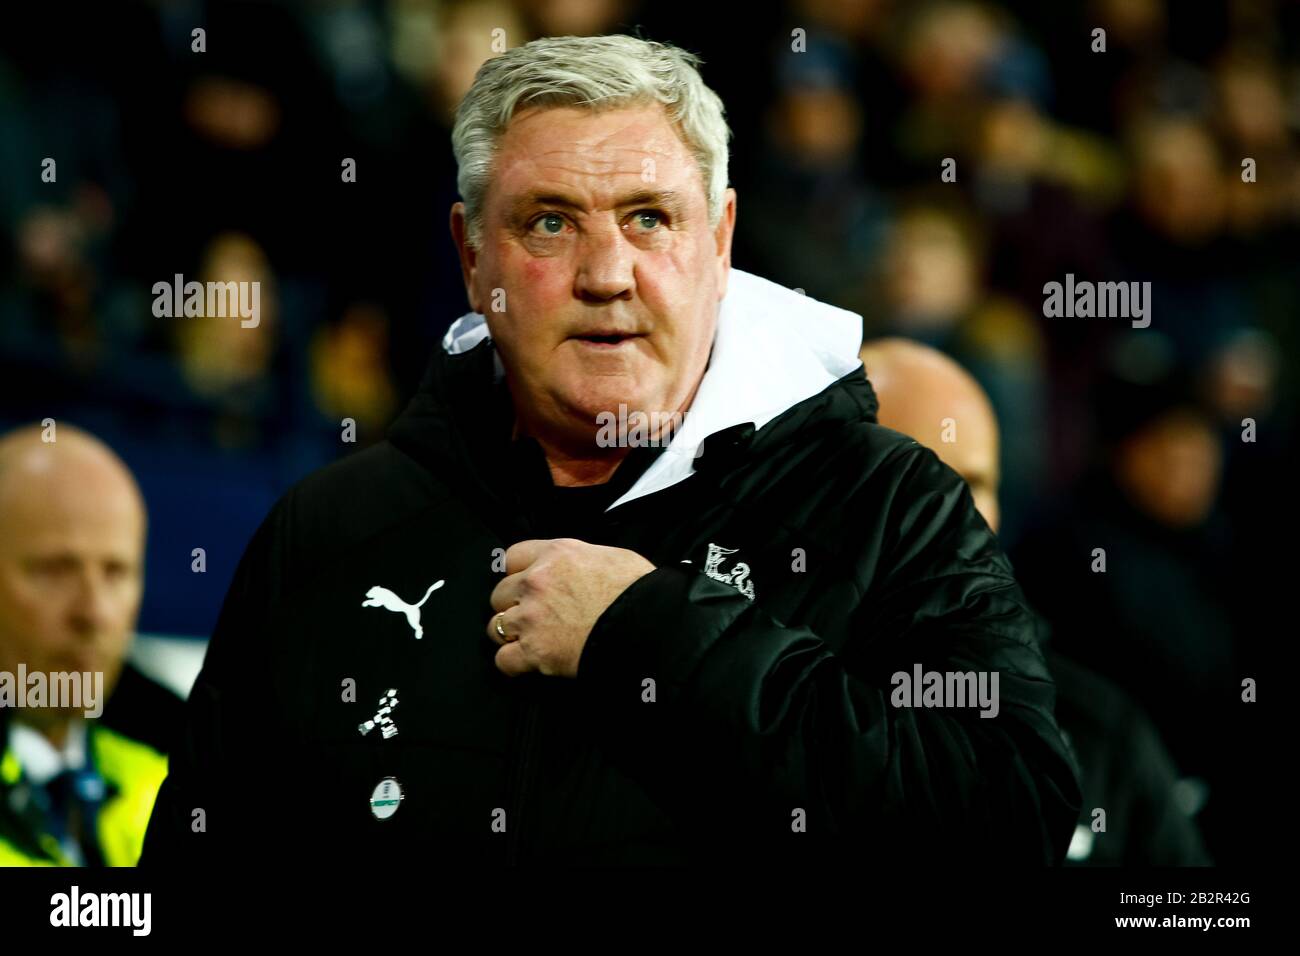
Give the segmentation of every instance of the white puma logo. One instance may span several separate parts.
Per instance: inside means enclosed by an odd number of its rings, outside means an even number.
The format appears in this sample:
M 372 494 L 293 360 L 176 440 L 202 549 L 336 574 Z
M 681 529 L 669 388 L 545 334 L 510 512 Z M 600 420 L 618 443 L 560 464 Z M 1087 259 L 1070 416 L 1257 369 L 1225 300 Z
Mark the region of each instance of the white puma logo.
M 421 639 L 423 632 L 420 621 L 421 615 L 421 608 L 433 591 L 441 587 L 446 582 L 439 580 L 428 589 L 422 599 L 416 605 L 409 605 L 391 590 L 380 586 L 373 586 L 366 593 L 366 600 L 362 603 L 362 607 L 381 607 L 391 611 L 404 613 L 408 623 L 412 628 L 416 639 Z

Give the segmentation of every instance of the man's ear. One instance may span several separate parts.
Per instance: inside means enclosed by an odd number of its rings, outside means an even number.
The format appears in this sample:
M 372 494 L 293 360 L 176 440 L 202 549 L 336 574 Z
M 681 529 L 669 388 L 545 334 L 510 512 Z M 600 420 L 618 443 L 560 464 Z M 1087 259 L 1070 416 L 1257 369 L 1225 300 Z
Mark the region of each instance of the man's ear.
M 728 188 L 724 194 L 724 202 L 722 212 L 714 232 L 717 255 L 719 298 L 725 295 L 731 263 L 731 251 L 734 232 L 737 202 L 737 195 L 734 188 Z
M 453 239 L 456 245 L 461 266 L 463 278 L 470 307 L 475 312 L 484 312 L 477 300 L 475 289 L 478 251 L 469 244 L 464 202 L 455 202 L 451 208 L 450 219 L 450 226 Z

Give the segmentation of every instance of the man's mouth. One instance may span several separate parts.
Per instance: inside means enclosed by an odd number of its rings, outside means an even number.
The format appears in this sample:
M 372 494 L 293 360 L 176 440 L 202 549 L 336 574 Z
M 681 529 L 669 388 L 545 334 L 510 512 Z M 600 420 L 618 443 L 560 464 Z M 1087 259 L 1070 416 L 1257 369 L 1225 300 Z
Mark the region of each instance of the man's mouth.
M 573 338 L 587 346 L 606 349 L 617 348 L 622 345 L 644 336 L 644 333 L 633 333 L 610 330 L 599 330 L 573 336 Z
M 74 672 L 92 672 L 99 669 L 99 655 L 92 653 L 66 655 L 59 658 L 56 664 L 61 671 Z

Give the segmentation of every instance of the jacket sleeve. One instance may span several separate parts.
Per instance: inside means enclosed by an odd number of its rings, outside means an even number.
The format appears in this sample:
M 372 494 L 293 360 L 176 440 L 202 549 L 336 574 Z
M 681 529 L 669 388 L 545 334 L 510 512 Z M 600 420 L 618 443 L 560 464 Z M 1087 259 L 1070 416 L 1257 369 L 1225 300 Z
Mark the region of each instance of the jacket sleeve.
M 268 691 L 265 675 L 271 672 L 267 637 L 273 598 L 280 584 L 276 559 L 281 510 L 277 505 L 252 538 L 236 570 L 206 652 L 202 668 L 186 702 L 176 745 L 169 757 L 168 775 L 158 794 L 146 834 L 140 865 L 192 866 L 214 861 L 262 858 L 273 841 L 265 831 L 269 817 L 265 812 L 266 791 L 280 776 L 270 775 L 272 760 L 251 714 L 270 715 L 277 695 Z
M 802 847 L 816 841 L 839 849 L 952 855 L 973 852 L 1024 863 L 1059 863 L 1064 857 L 1080 804 L 1075 766 L 1054 720 L 1054 688 L 1037 644 L 1038 620 L 1028 608 L 992 533 L 975 510 L 966 484 L 926 449 L 913 445 L 888 459 L 844 506 L 846 519 L 862 525 L 854 591 L 833 588 L 820 599 L 837 604 L 802 616 L 806 621 L 847 614 L 849 634 L 835 652 L 809 627 L 786 625 L 731 587 L 681 565 L 660 567 L 632 584 L 599 618 L 584 649 L 577 678 L 611 760 L 638 780 L 669 815 L 699 838 Z M 914 708 L 892 705 L 892 673 L 922 671 L 998 672 L 999 707 L 995 717 L 981 717 L 978 708 Z

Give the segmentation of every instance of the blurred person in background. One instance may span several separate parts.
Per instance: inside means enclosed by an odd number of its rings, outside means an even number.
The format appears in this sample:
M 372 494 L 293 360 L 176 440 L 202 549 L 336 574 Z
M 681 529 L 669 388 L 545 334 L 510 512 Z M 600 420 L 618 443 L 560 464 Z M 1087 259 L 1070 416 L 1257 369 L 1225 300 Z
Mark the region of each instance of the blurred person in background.
M 1174 362 L 1172 345 L 1136 332 L 1116 344 L 1107 377 L 1098 383 L 1094 403 L 1099 411 L 1099 436 L 1094 464 L 1073 494 L 1059 503 L 1012 554 L 1029 597 L 1051 622 L 1057 649 L 1123 687 L 1148 711 L 1187 780 L 1183 787 L 1188 810 L 1206 812 L 1199 818 L 1211 853 L 1222 862 L 1241 850 L 1232 836 L 1243 821 L 1234 819 L 1240 773 L 1233 767 L 1244 718 L 1239 656 L 1248 636 L 1241 631 L 1240 611 L 1252 602 L 1232 599 L 1240 583 L 1233 567 L 1243 559 L 1231 524 L 1217 507 L 1223 463 L 1222 439 L 1188 375 Z
M 999 451 L 999 469 L 1004 485 L 1003 537 L 1010 542 L 1017 537 L 1046 471 L 1046 390 L 1043 337 L 1031 316 L 1010 298 L 989 292 L 984 285 L 981 222 L 958 205 L 916 202 L 902 209 L 890 228 L 878 276 L 881 312 L 867 320 L 868 335 L 903 336 L 939 349 L 969 368 L 989 395 L 1006 437 Z
M 216 312 L 210 313 L 206 294 L 202 316 L 175 315 L 167 319 L 175 338 L 176 357 L 185 382 L 194 395 L 211 410 L 210 441 L 226 447 L 256 444 L 262 440 L 267 421 L 281 413 L 273 371 L 280 337 L 276 281 L 265 252 L 250 236 L 228 232 L 214 237 L 205 249 L 197 279 L 206 290 L 211 282 L 223 287 L 234 282 L 237 292 Z M 241 289 L 251 289 L 256 282 L 259 315 L 245 319 L 236 309 L 255 300 Z
M 392 76 L 382 113 L 370 104 L 346 114 L 348 134 L 339 151 L 358 160 L 357 180 L 342 190 L 337 200 L 358 227 L 340 237 L 333 251 L 339 281 L 330 324 L 351 330 L 343 334 L 357 344 L 355 315 L 384 313 L 389 319 L 387 333 L 389 375 L 398 394 L 409 397 L 418 387 L 425 368 L 425 357 L 436 348 L 450 321 L 466 305 L 457 261 L 445 254 L 444 211 L 457 200 L 455 164 L 450 139 L 455 110 L 478 69 L 488 59 L 531 38 L 531 28 L 518 4 L 503 0 L 391 0 L 384 9 Z M 413 216 L 398 219 L 390 215 L 393 208 L 411 209 Z
M 1211 121 L 1229 159 L 1227 165 L 1227 218 L 1230 231 L 1240 237 L 1274 233 L 1277 227 L 1300 220 L 1300 160 L 1288 126 L 1288 104 L 1284 91 L 1287 80 L 1277 59 L 1256 51 L 1231 49 L 1220 57 L 1214 69 L 1215 101 Z M 1246 159 L 1253 161 L 1254 173 L 1248 180 L 1239 174 Z
M 1159 734 L 1139 705 L 1115 684 L 1056 651 L 1047 633 L 1043 642 L 1047 662 L 1057 686 L 1056 717 L 1081 769 L 1082 808 L 1066 860 L 1067 864 L 1095 866 L 1145 866 L 1204 865 L 1210 862 L 1196 826 L 1184 802 L 1185 790 Z M 860 354 L 879 401 L 878 422 L 924 443 L 968 483 L 976 508 L 996 533 L 999 523 L 998 423 L 986 395 L 970 373 L 941 352 L 905 339 L 882 339 L 865 341 Z M 1093 829 L 1098 807 L 1106 812 L 1104 832 Z
M 767 112 L 761 158 L 747 193 L 747 221 L 742 252 L 760 272 L 818 299 L 860 312 L 868 305 L 863 279 L 879 252 L 888 213 L 881 196 L 868 182 L 862 156 L 866 121 L 856 96 L 854 51 L 835 37 L 813 33 L 806 52 L 779 52 L 775 97 Z
M 1267 300 L 1252 289 L 1248 276 L 1258 271 L 1250 250 L 1248 212 L 1242 222 L 1240 237 L 1230 232 L 1231 199 L 1241 181 L 1241 168 L 1229 165 L 1207 122 L 1194 115 L 1145 113 L 1136 118 L 1130 134 L 1134 174 L 1131 203 L 1118 212 L 1112 227 L 1120 279 L 1151 281 L 1152 320 L 1177 366 L 1193 377 L 1212 367 L 1237 345 L 1242 335 L 1270 320 Z M 1260 184 L 1240 183 L 1250 189 Z
M 371 303 L 356 303 L 349 308 L 340 321 L 318 330 L 312 344 L 311 356 L 313 389 L 316 405 L 323 415 L 335 421 L 345 418 L 353 418 L 364 434 L 378 435 L 391 419 L 397 407 L 397 396 L 387 365 L 389 322 L 387 314 Z
M 904 11 L 897 51 L 898 68 L 908 84 L 909 102 L 894 132 L 897 149 L 917 180 L 936 176 L 942 159 L 950 157 L 962 158 L 974 137 L 984 90 L 983 81 L 991 74 L 999 60 L 1012 52 L 1014 43 L 1008 19 L 997 9 L 980 3 L 958 1 L 911 6 Z
M 503 0 L 449 0 L 438 4 L 434 47 L 429 51 L 431 84 L 427 91 L 438 118 L 450 130 L 457 106 L 470 87 L 479 68 L 486 60 L 511 47 L 526 41 L 530 33 L 521 14 L 521 5 Z
M 969 372 L 939 351 L 907 339 L 885 338 L 864 341 L 860 351 L 864 370 L 875 391 L 880 407 L 876 417 L 881 425 L 910 436 L 936 453 L 942 461 L 961 476 L 970 490 L 977 511 L 996 534 L 1000 524 L 999 492 L 1001 481 L 998 426 L 995 413 L 983 389 Z
M 93 377 L 123 351 L 135 346 L 141 318 L 118 269 L 124 252 L 122 228 L 139 194 L 121 133 L 122 103 L 97 73 L 108 59 L 94 32 L 69 31 L 62 39 L 56 11 L 35 14 L 50 29 L 33 39 L 19 30 L 0 30 L 0 357 L 34 370 L 34 379 L 67 373 L 71 377 Z
M 1014 9 L 1018 19 L 1032 32 L 1052 67 L 1054 111 L 1086 129 L 1108 137 L 1117 134 L 1119 121 L 1138 90 L 1144 89 L 1154 71 L 1170 59 L 1169 17 L 1166 0 L 1094 0 L 1068 5 L 1048 5 L 1027 1 L 998 5 Z M 1202 4 L 1195 8 L 1183 5 L 1188 19 L 1211 19 L 1210 31 L 1216 27 Z M 1105 30 L 1105 53 L 1095 50 L 1092 30 Z M 1098 59 L 1105 57 L 1105 69 L 1098 69 Z
M 594 36 L 621 31 L 620 26 L 632 26 L 637 19 L 643 0 L 517 0 L 516 7 L 523 13 L 531 28 L 531 37 L 562 36 Z
M 102 674 L 102 694 L 111 701 L 99 717 L 87 717 L 84 706 L 0 707 L 0 865 L 135 865 L 155 798 L 166 771 L 165 751 L 182 707 L 179 699 L 126 665 L 144 582 L 145 509 L 133 477 L 116 455 L 94 437 L 67 424 L 56 424 L 52 433 L 41 426 L 28 426 L 0 436 L 0 592 L 0 671 L 15 680 L 21 666 L 30 675 L 79 674 Z

